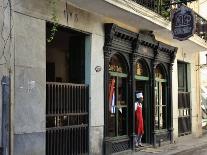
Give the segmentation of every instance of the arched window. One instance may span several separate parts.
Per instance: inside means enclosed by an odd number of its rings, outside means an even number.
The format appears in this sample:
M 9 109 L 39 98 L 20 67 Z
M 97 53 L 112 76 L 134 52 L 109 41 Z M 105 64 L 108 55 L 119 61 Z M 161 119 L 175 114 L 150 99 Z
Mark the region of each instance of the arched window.
M 144 62 L 143 60 L 138 60 L 136 64 L 136 66 L 135 70 L 136 68 L 135 73 L 135 79 L 140 80 L 149 80 L 149 74 L 148 70 L 146 66 L 147 66 Z
M 155 130 L 157 130 L 166 129 L 167 127 L 167 100 L 167 91 L 166 86 L 167 82 L 165 73 L 164 68 L 160 65 L 158 65 L 155 70 L 155 118 Z
M 107 126 L 106 128 L 107 132 L 106 132 L 108 137 L 115 137 L 125 135 L 127 135 L 128 131 L 128 120 L 127 122 L 128 114 L 128 102 L 127 104 L 128 98 L 128 86 L 127 88 L 128 83 L 127 78 L 128 74 L 127 69 L 127 65 L 123 58 L 120 55 L 116 54 L 111 57 L 109 64 L 109 75 L 108 84 L 109 88 L 108 99 L 108 103 L 107 108 L 108 106 L 107 115 Z

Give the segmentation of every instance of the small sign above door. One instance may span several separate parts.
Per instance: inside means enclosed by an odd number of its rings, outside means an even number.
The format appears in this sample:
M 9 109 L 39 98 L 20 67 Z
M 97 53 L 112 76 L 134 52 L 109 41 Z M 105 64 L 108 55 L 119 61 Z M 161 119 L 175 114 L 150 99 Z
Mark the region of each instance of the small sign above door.
M 173 38 L 181 41 L 186 40 L 190 37 L 194 35 L 195 31 L 195 17 L 194 13 L 191 9 L 186 7 L 182 5 L 181 7 L 177 9 L 172 11 L 171 29 L 172 30 Z

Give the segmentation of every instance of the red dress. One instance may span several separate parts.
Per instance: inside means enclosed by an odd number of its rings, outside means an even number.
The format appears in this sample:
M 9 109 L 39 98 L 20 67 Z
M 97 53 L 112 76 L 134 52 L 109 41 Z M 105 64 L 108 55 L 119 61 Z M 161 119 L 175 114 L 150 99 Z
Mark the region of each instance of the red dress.
M 143 119 L 142 112 L 142 104 L 141 103 L 137 103 L 137 107 L 135 113 L 135 121 L 136 121 L 135 125 L 136 129 L 135 127 L 135 133 L 139 135 L 143 135 L 144 133 Z

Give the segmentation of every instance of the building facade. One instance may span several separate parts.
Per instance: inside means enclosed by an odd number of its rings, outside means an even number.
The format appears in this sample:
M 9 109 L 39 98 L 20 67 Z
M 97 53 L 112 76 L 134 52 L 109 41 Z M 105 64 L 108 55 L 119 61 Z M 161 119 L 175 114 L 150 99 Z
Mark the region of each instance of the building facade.
M 145 3 L 129 0 L 72 0 L 51 2 L 47 0 L 37 1 L 32 0 L 15 2 L 11 1 L 11 5 L 5 0 L 0 2 L 1 12 L 0 22 L 3 31 L 0 46 L 3 51 L 1 70 L 1 77 L 5 76 L 9 78 L 10 91 L 8 104 L 2 100 L 2 105 L 7 105 L 8 110 L 3 110 L 5 106 L 1 107 L 2 116 L 1 121 L 8 120 L 9 128 L 4 127 L 7 122 L 1 125 L 1 135 L 6 132 L 8 136 L 1 136 L 2 143 L 0 147 L 16 155 L 33 154 L 37 155 L 84 154 L 109 154 L 134 149 L 134 132 L 135 122 L 134 113 L 135 91 L 142 91 L 144 95 L 143 109 L 145 132 L 142 142 L 156 146 L 163 143 L 170 144 L 187 135 L 199 136 L 202 130 L 201 123 L 201 114 L 199 84 L 199 73 L 196 68 L 199 63 L 199 51 L 204 50 L 207 46 L 204 35 L 199 32 L 189 39 L 181 42 L 174 39 L 171 34 L 170 21 L 159 14 L 156 10 L 160 10 L 157 6 L 152 12 L 151 7 L 155 6 L 155 2 Z M 6 92 L 2 83 L 1 95 Z M 162 15 L 167 13 L 161 9 Z M 54 19 L 58 26 L 54 26 Z M 8 36 L 8 45 L 6 42 Z

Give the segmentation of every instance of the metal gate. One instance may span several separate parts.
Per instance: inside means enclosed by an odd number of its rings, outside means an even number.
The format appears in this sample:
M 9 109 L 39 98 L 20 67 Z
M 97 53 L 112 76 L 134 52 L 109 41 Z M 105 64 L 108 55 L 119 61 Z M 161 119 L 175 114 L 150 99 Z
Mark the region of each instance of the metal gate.
M 63 83 L 51 82 L 47 82 L 46 87 L 46 155 L 67 155 L 88 154 L 89 141 L 88 138 L 89 133 L 88 124 L 89 122 L 88 113 L 89 89 L 87 85 L 77 84 Z
M 178 123 L 178 135 L 181 136 L 186 135 L 191 133 L 191 114 L 190 97 L 190 93 L 188 92 L 179 92 L 178 95 L 178 108 L 179 112 Z

